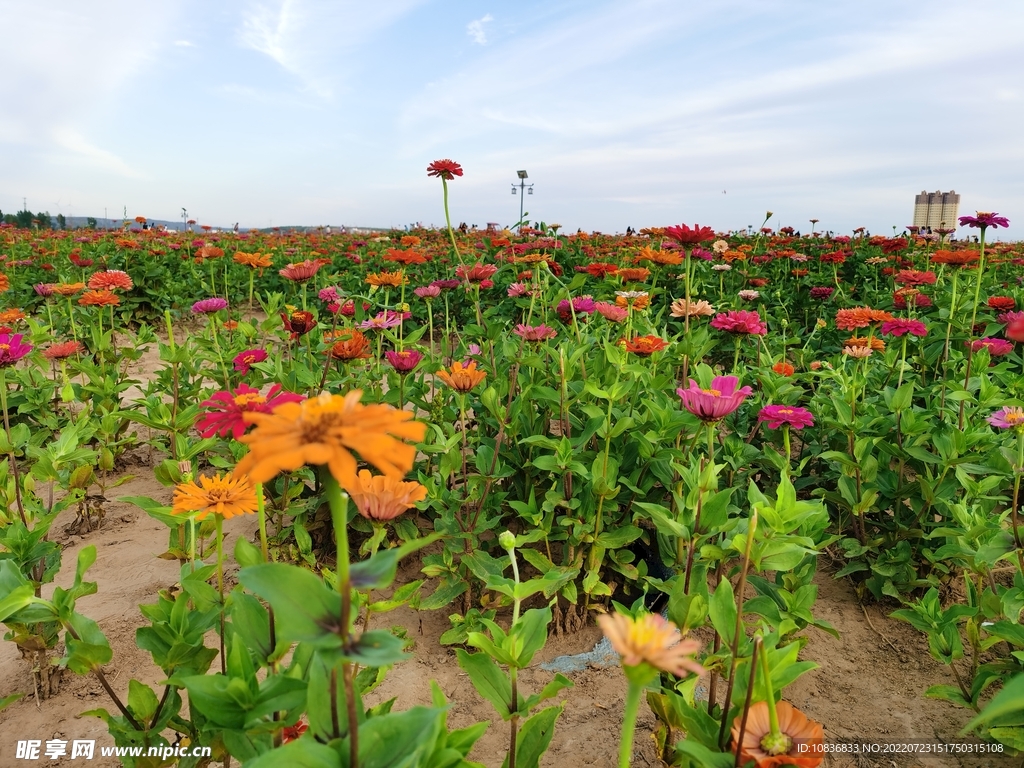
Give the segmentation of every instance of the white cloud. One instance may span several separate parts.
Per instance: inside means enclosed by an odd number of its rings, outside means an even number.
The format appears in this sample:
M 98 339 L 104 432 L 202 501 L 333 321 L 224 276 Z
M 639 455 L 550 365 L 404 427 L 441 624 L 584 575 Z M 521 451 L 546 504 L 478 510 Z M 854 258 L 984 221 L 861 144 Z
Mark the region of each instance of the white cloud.
M 141 178 L 142 174 L 131 167 L 122 159 L 112 152 L 103 149 L 94 145 L 72 128 L 66 126 L 55 128 L 52 132 L 52 138 L 57 146 L 71 153 L 75 157 L 95 168 L 128 178 Z
M 175 40 L 173 44 L 177 47 L 196 47 L 194 43 L 190 41 L 186 40 Z
M 468 35 L 473 39 L 473 42 L 479 45 L 487 45 L 487 37 L 484 25 L 494 20 L 492 15 L 488 13 L 481 18 L 470 22 L 467 26 L 466 30 Z

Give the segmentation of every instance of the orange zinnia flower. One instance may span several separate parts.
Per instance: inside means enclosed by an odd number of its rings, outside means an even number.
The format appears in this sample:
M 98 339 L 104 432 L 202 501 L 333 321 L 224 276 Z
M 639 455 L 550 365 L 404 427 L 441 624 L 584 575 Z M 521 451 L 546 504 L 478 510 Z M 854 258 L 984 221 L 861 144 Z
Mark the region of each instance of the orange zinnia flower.
M 676 626 L 658 614 L 646 614 L 635 620 L 625 614 L 616 613 L 597 616 L 597 622 L 614 649 L 620 656 L 623 665 L 633 667 L 644 663 L 682 678 L 689 673 L 701 674 L 705 671 L 692 657 L 700 648 L 699 642 L 691 639 L 680 639 Z
M 17 308 L 12 308 L 0 311 L 0 324 L 4 324 L 4 325 L 16 322 L 25 318 L 26 316 L 24 312 Z
M 852 337 L 845 342 L 844 346 L 853 347 L 866 347 L 878 351 L 885 351 L 885 342 L 880 338 L 872 336 L 870 337 Z
M 236 474 L 228 474 L 223 477 L 219 474 L 212 477 L 202 476 L 198 485 L 194 482 L 183 483 L 177 486 L 174 491 L 172 514 L 190 515 L 197 512 L 196 518 L 201 520 L 211 513 L 226 519 L 240 515 L 256 513 L 257 507 L 257 500 L 255 492 L 248 478 L 238 474 L 236 469 Z
M 646 280 L 650 275 L 650 270 L 646 268 L 637 268 L 621 268 L 617 271 L 617 275 L 625 282 L 640 282 Z
M 932 263 L 946 264 L 950 265 L 963 267 L 979 261 L 980 255 L 978 251 L 968 250 L 957 251 L 941 250 L 937 250 L 932 254 L 930 259 Z
M 269 254 L 237 252 L 232 258 L 235 263 L 255 269 L 263 269 L 272 266 L 272 258 Z
M 116 306 L 120 304 L 120 298 L 110 290 L 105 289 L 103 290 L 91 290 L 84 293 L 78 300 L 79 305 L 84 306 Z
M 822 725 L 809 719 L 806 715 L 785 701 L 779 701 L 776 705 L 779 729 L 778 744 L 772 743 L 768 704 L 764 701 L 755 703 L 749 710 L 742 743 L 736 743 L 740 727 L 741 715 L 735 719 L 731 731 L 734 743 L 733 750 L 740 750 L 740 762 L 745 764 L 752 760 L 757 768 L 775 768 L 783 766 L 795 766 L 799 768 L 815 768 L 821 764 L 824 758 L 823 744 L 824 736 Z
M 366 358 L 370 356 L 370 342 L 359 330 L 345 330 L 336 331 L 329 353 L 333 358 L 347 361 Z
M 351 451 L 356 450 L 362 459 L 390 477 L 400 478 L 412 469 L 417 449 L 403 440 L 423 440 L 427 425 L 412 420 L 413 413 L 380 404 L 360 404 L 361 390 L 353 390 L 344 396 L 325 393 L 301 402 L 281 404 L 271 413 L 246 413 L 245 419 L 257 427 L 239 440 L 250 446 L 250 452 L 237 464 L 236 473 L 245 473 L 253 482 L 267 482 L 281 472 L 294 470 L 306 464 L 325 465 L 342 487 L 349 491 L 358 490 L 356 461 Z
M 356 487 L 349 489 L 350 495 L 358 510 L 360 515 L 371 520 L 380 521 L 392 520 L 411 507 L 417 502 L 426 498 L 427 489 L 417 482 L 406 482 L 381 475 L 374 476 L 367 470 L 360 470 L 356 480 Z
M 5 274 L 0 273 L 0 292 L 7 292 L 10 288 L 10 282 L 9 277 Z
M 659 337 L 652 335 L 634 337 L 631 339 L 621 339 L 620 343 L 625 343 L 626 351 L 642 357 L 648 357 L 655 352 L 660 351 L 667 347 L 667 342 Z
M 690 317 L 711 316 L 715 314 L 715 310 L 713 306 L 705 300 L 688 301 L 684 298 L 674 300 L 671 306 L 670 315 L 673 317 Z
M 200 263 L 205 259 L 216 259 L 224 256 L 224 250 L 218 247 L 206 245 L 200 248 L 196 251 L 195 260 Z
M 436 373 L 438 377 L 456 391 L 462 393 L 467 393 L 486 378 L 486 372 L 476 370 L 476 361 L 471 361 L 468 366 L 464 366 L 460 361 L 454 361 L 449 370 L 442 369 Z
M 840 309 L 836 315 L 836 325 L 839 329 L 848 331 L 866 327 L 873 323 L 884 322 L 894 318 L 890 313 L 865 307 L 858 307 L 850 309 Z
M 89 288 L 95 290 L 129 290 L 133 288 L 133 282 L 130 276 L 126 272 L 119 270 L 109 270 L 95 273 L 89 277 L 88 284 Z
M 408 282 L 403 271 L 389 272 L 383 271 L 379 273 L 370 273 L 366 278 L 366 283 L 372 286 L 381 287 L 400 287 Z
M 400 238 L 400 245 L 408 247 L 413 247 L 421 243 L 421 238 L 417 236 L 405 235 Z
M 414 250 L 389 249 L 381 258 L 386 261 L 404 264 L 421 264 L 430 260 L 424 255 Z
M 735 261 L 747 260 L 747 254 L 742 250 L 727 250 L 721 254 L 722 260 L 728 263 Z
M 683 257 L 681 253 L 674 251 L 670 251 L 656 250 L 648 246 L 641 248 L 635 259 L 636 262 L 649 261 L 661 265 L 677 265 L 682 263 Z
M 76 294 L 85 288 L 85 283 L 79 282 L 74 283 L 65 283 L 57 284 L 52 287 L 53 292 L 66 297 Z
M 650 300 L 648 295 L 646 293 L 636 296 L 629 296 L 617 295 L 615 302 L 617 306 L 638 311 L 645 309 L 649 305 Z

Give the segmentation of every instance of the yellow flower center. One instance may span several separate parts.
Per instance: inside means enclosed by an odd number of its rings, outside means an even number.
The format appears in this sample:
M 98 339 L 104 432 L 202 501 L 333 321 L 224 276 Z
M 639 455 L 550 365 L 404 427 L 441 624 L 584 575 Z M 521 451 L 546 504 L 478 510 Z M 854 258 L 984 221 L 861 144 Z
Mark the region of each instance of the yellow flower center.
M 240 407 L 244 408 L 250 404 L 262 404 L 266 402 L 266 398 L 262 395 L 258 393 L 247 393 L 239 395 L 234 398 L 234 403 Z
M 790 415 L 794 413 L 795 412 L 791 409 L 780 409 L 777 411 L 779 414 L 786 415 Z
M 1024 409 L 1014 408 L 1016 409 L 1008 409 L 1004 414 L 1004 419 L 1007 423 L 1015 425 L 1024 424 Z
M 702 389 L 702 393 L 710 395 L 714 397 L 721 397 L 722 395 L 721 391 L 713 389 Z
M 0 352 L 8 352 L 10 349 L 10 345 L 5 343 L 0 343 Z

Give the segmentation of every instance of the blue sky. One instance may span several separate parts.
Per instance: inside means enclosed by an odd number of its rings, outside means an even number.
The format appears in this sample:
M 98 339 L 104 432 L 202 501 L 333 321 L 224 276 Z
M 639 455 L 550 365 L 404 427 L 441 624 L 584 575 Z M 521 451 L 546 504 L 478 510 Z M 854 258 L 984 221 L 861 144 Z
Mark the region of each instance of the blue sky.
M 838 233 L 862 225 L 879 234 L 911 223 L 913 196 L 923 189 L 961 192 L 961 213 L 995 210 L 1012 219 L 1002 237 L 1024 237 L 1024 55 L 1024 2 L 991 0 L 972 4 L 942 0 L 718 0 L 519 0 L 513 3 L 410 0 L 165 0 L 142 3 L 126 0 L 0 0 L 0 16 L 9 32 L 0 53 L 0 210 L 49 210 L 52 215 L 121 215 L 175 219 L 184 207 L 201 223 L 222 226 L 443 224 L 439 181 L 425 176 L 429 161 L 452 157 L 466 173 L 450 185 L 454 221 L 514 223 L 520 200 L 509 193 L 517 169 L 526 168 L 537 187 L 526 203 L 532 219 L 609 232 L 686 221 L 725 230 L 760 224 L 767 209 L 776 212 L 771 224 L 807 230 L 810 217 Z

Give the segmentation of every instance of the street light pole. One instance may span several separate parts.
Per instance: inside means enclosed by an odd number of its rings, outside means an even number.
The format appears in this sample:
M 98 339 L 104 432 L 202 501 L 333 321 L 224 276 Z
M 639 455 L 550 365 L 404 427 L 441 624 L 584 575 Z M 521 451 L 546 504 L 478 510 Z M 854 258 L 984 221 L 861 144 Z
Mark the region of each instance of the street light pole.
M 513 195 L 517 195 L 517 186 L 519 187 L 520 205 L 520 214 L 519 218 L 518 229 L 521 230 L 524 214 L 524 198 L 525 194 L 533 195 L 533 184 L 526 184 L 525 180 L 529 177 L 526 170 L 518 170 L 517 175 L 520 180 L 520 185 L 512 184 L 511 191 Z

